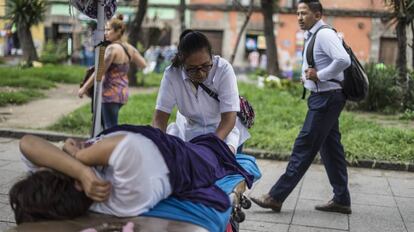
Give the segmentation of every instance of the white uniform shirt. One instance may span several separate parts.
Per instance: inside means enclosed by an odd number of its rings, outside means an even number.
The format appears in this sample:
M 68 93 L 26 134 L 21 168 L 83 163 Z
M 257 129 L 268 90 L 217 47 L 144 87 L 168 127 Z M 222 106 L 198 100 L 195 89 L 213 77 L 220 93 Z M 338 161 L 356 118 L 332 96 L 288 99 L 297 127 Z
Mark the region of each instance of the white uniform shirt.
M 228 112 L 236 112 L 240 111 L 239 96 L 236 77 L 232 66 L 224 59 L 218 56 L 214 56 L 212 60 L 213 66 L 206 80 L 202 83 L 218 94 L 219 102 L 210 96 L 200 87 L 196 89 L 182 68 L 175 68 L 171 66 L 167 68 L 162 79 L 156 105 L 156 109 L 170 114 L 175 105 L 178 109 L 176 122 L 168 126 L 167 133 L 177 136 L 186 141 L 190 140 L 198 135 L 215 132 L 221 120 L 221 113 Z M 232 145 L 235 149 L 250 137 L 246 127 L 245 128 L 237 118 L 235 126 L 225 140 L 227 144 Z
M 110 157 L 108 166 L 103 169 L 99 168 L 94 169 L 97 176 L 108 181 L 112 184 L 111 192 L 108 200 L 100 203 L 96 202 L 91 205 L 90 210 L 95 212 L 122 217 L 126 217 L 137 216 L 148 211 L 152 208 L 160 201 L 168 197 L 171 193 L 171 186 L 169 180 L 169 170 L 157 146 L 149 139 L 140 134 L 122 132 L 107 135 L 112 136 L 122 134 L 126 134 L 125 138 L 120 141 L 113 151 Z M 31 172 L 38 167 L 29 161 L 22 155 L 22 159 Z
M 323 29 L 318 32 L 315 41 L 313 53 L 316 71 L 320 81 L 316 86 L 315 82 L 306 79 L 305 71 L 308 67 L 306 56 L 308 45 L 318 28 L 326 24 L 320 19 L 310 30 L 305 32 L 305 45 L 302 68 L 302 79 L 306 88 L 314 92 L 322 92 L 337 89 L 341 89 L 341 86 L 337 83 L 329 81 L 328 80 L 334 79 L 342 81 L 344 77 L 343 72 L 351 63 L 350 57 L 342 45 L 342 41 L 334 30 L 330 29 Z

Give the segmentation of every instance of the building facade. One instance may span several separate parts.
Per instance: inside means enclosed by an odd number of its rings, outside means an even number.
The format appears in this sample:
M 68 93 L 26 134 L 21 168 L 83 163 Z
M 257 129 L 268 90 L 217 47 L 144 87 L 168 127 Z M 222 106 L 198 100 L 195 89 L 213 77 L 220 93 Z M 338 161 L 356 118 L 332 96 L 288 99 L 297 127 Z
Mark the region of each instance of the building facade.
M 364 62 L 382 62 L 388 64 L 395 64 L 397 53 L 397 43 L 395 27 L 384 20 L 388 11 L 382 0 L 371 0 L 367 1 L 351 0 L 344 1 L 330 0 L 321 0 L 325 10 L 324 21 L 336 28 L 339 33 L 352 48 L 360 60 Z M 212 42 L 214 53 L 230 59 L 237 41 L 237 37 L 246 17 L 245 10 L 248 6 L 251 0 L 239 0 L 241 6 L 236 5 L 234 0 L 186 0 L 184 14 L 186 28 L 191 28 L 204 32 Z M 70 8 L 67 0 L 49 0 L 48 8 L 44 23 L 32 29 L 35 45 L 40 53 L 46 41 L 52 40 L 67 43 L 68 53 L 76 52 L 85 44 L 92 43 L 90 19 L 80 14 L 75 9 Z M 148 0 L 148 6 L 146 16 L 142 26 L 141 41 L 144 48 L 157 44 L 162 45 L 177 44 L 181 28 L 180 16 L 183 11 L 180 7 L 180 0 Z M 296 13 L 297 0 L 280 0 L 278 13 L 273 15 L 274 29 L 278 49 L 279 63 L 282 70 L 297 68 L 301 62 L 301 55 L 303 44 L 303 32 L 298 28 Z M 234 64 L 237 68 L 249 66 L 249 54 L 256 50 L 262 58 L 266 48 L 263 30 L 263 18 L 260 8 L 260 0 L 254 0 L 253 12 L 246 28 L 242 35 L 236 54 Z M 12 29 L 4 17 L 6 0 L 0 0 L 0 55 L 7 55 L 8 49 L 8 42 Z M 132 20 L 137 9 L 138 1 L 128 0 L 119 0 L 117 13 L 124 15 L 125 22 Z M 413 35 L 410 29 L 406 29 L 409 43 Z M 407 48 L 408 57 L 412 56 L 411 49 Z
M 329 0 L 321 0 L 325 10 L 324 21 L 333 26 L 351 47 L 362 62 L 382 62 L 386 64 L 395 64 L 397 56 L 397 42 L 395 30 L 395 26 L 388 23 L 384 17 L 388 12 L 383 0 L 372 0 L 368 1 L 350 0 L 345 1 Z M 232 5 L 234 1 L 222 0 L 191 0 L 190 4 L 217 4 L 216 9 L 227 9 L 223 10 L 199 9 L 191 12 L 191 18 L 190 27 L 212 34 L 213 42 L 218 53 L 229 59 L 236 43 L 236 38 L 246 16 L 243 11 L 234 11 Z M 298 67 L 301 62 L 301 56 L 303 44 L 303 32 L 299 29 L 295 10 L 297 1 L 293 0 L 279 0 L 279 13 L 274 15 L 273 19 L 279 58 L 279 64 L 282 70 L 294 67 Z M 248 55 L 251 51 L 257 50 L 264 55 L 265 47 L 263 29 L 263 17 L 260 11 L 260 1 L 254 0 L 255 10 L 252 15 L 245 31 L 242 35 L 234 66 L 248 66 Z M 407 29 L 408 42 L 412 36 L 411 30 Z M 239 1 L 246 7 L 250 1 Z M 412 56 L 411 49 L 407 48 L 408 57 Z

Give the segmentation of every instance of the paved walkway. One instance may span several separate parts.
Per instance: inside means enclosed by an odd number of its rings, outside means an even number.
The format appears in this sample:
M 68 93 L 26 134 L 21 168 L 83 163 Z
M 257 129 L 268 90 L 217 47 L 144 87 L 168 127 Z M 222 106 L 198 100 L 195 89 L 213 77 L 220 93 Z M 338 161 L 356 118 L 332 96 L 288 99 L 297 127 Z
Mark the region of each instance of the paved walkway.
M 57 88 L 54 88 L 44 91 L 46 97 L 21 105 L 8 105 L 0 108 L 0 128 L 13 128 L 36 129 L 42 129 L 54 124 L 62 117 L 72 112 L 78 108 L 86 104 L 90 104 L 90 98 L 86 97 L 81 99 L 76 95 L 80 85 L 66 84 L 57 84 Z M 152 88 L 130 87 L 130 95 L 150 93 L 156 92 L 157 88 Z
M 414 173 L 349 168 L 350 187 L 353 203 L 353 214 L 349 216 L 335 213 L 318 212 L 313 209 L 314 205 L 328 200 L 331 196 L 331 190 L 323 167 L 319 165 L 313 165 L 298 186 L 286 201 L 281 213 L 277 214 L 261 209 L 254 205 L 246 213 L 246 221 L 241 224 L 241 231 L 296 232 L 338 232 L 342 231 L 363 232 L 414 232 Z M 4 231 L 15 224 L 8 201 L 8 191 L 17 178 L 24 174 L 24 167 L 19 159 L 18 140 L 7 138 L 0 138 L 0 231 Z M 286 162 L 282 162 L 263 160 L 257 160 L 263 174 L 262 178 L 248 194 L 253 196 L 257 196 L 267 191 L 276 179 L 282 173 L 286 166 Z

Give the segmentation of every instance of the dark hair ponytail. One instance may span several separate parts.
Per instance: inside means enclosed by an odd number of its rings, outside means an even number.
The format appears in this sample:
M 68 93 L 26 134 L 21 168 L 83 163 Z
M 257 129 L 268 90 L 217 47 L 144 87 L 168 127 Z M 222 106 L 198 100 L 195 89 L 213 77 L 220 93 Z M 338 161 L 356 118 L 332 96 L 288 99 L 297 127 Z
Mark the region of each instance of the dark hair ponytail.
M 177 68 L 182 66 L 184 62 L 185 59 L 191 54 L 205 48 L 208 52 L 211 57 L 212 53 L 212 50 L 211 45 L 208 39 L 205 35 L 200 32 L 188 29 L 186 30 L 185 30 L 181 33 L 179 42 L 177 50 L 178 50 L 176 54 L 172 60 L 172 66 Z

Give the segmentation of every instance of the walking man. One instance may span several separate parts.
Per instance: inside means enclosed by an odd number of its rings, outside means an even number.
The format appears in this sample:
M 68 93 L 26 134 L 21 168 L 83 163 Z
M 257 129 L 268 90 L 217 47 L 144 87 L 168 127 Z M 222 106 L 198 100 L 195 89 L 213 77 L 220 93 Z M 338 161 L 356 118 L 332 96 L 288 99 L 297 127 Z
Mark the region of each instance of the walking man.
M 306 55 L 307 46 L 317 30 L 326 23 L 322 20 L 323 7 L 318 0 L 300 0 L 297 9 L 297 17 L 300 28 L 305 31 L 305 45 L 302 68 L 302 81 L 305 88 L 311 92 L 308 101 L 308 111 L 302 128 L 296 139 L 288 165 L 285 172 L 273 186 L 269 192 L 258 198 L 252 198 L 253 202 L 263 208 L 269 208 L 276 212 L 280 212 L 283 203 L 304 175 L 319 151 L 335 196 L 326 204 L 315 206 L 316 210 L 351 214 L 351 202 L 348 187 L 348 178 L 344 150 L 342 145 L 338 119 L 346 101 L 340 85 L 329 80 L 343 80 L 344 76 L 343 71 L 350 65 L 351 61 L 349 56 L 343 47 L 341 40 L 335 32 L 329 28 L 320 30 L 317 35 L 313 51 L 315 67 L 310 67 L 307 62 Z

